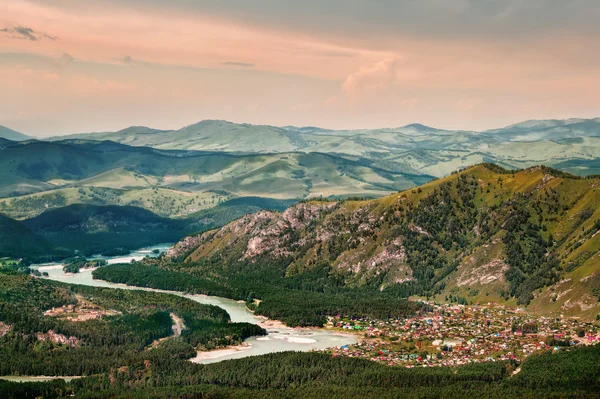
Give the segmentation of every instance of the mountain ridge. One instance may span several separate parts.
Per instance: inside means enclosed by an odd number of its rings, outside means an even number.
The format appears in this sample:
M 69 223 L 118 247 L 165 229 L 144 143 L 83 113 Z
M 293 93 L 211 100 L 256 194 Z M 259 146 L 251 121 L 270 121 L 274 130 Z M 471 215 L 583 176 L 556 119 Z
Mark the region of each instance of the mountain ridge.
M 571 160 L 590 160 L 600 158 L 600 118 L 589 119 L 574 118 L 566 120 L 539 120 L 525 121 L 500 128 L 481 131 L 439 129 L 416 123 L 394 128 L 343 130 L 324 129 L 317 127 L 302 127 L 241 124 L 220 120 L 206 120 L 174 130 L 158 131 L 152 129 L 152 134 L 136 133 L 136 128 L 118 132 L 86 135 L 97 140 L 111 140 L 124 144 L 171 150 L 189 150 L 252 153 L 316 152 L 360 157 L 383 163 L 394 164 L 399 172 L 411 171 L 441 177 L 459 168 L 486 161 L 506 164 L 516 168 L 524 168 L 543 163 L 549 166 Z M 432 156 L 427 160 L 413 158 L 408 154 L 407 159 L 398 161 L 406 152 L 427 151 Z M 582 168 L 580 162 L 576 167 L 566 166 L 570 172 L 578 174 L 598 173 L 598 168 Z M 534 151 L 527 151 L 530 143 L 539 147 Z M 84 134 L 67 137 L 71 138 L 86 138 Z M 577 138 L 585 141 L 578 143 L 569 140 Z M 548 142 L 557 144 L 548 148 Z M 61 140 L 60 136 L 49 140 Z
M 12 141 L 22 141 L 27 140 L 32 138 L 19 132 L 4 126 L 0 125 L 0 138 L 3 138 Z
M 316 273 L 349 287 L 371 286 L 405 297 L 415 295 L 453 302 L 496 302 L 519 306 L 548 315 L 567 313 L 593 319 L 600 311 L 600 202 L 600 177 L 583 178 L 545 167 L 536 167 L 512 172 L 492 164 L 481 164 L 411 190 L 374 200 L 333 202 L 308 201 L 292 207 L 282 213 L 264 212 L 246 216 L 219 229 L 186 239 L 168 251 L 173 260 L 185 255 L 184 269 L 192 273 L 219 273 L 235 270 L 243 275 L 259 265 L 271 265 L 290 279 Z

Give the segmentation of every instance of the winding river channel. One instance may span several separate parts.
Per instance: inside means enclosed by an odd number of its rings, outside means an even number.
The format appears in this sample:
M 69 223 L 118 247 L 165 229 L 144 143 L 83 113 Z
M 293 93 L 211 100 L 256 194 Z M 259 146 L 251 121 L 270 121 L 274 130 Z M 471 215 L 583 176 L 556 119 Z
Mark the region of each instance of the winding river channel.
M 120 289 L 141 290 L 163 292 L 185 297 L 200 303 L 219 306 L 228 312 L 232 322 L 245 322 L 262 325 L 268 331 L 268 335 L 263 337 L 252 337 L 248 339 L 240 346 L 207 352 L 199 352 L 192 362 L 206 364 L 225 360 L 285 351 L 309 351 L 352 344 L 357 341 L 353 336 L 341 334 L 324 329 L 310 329 L 288 328 L 279 322 L 255 315 L 246 308 L 244 303 L 227 298 L 202 295 L 187 295 L 181 292 L 173 291 L 156 290 L 148 288 L 130 286 L 93 279 L 92 270 L 88 269 L 75 274 L 64 273 L 60 264 L 43 264 L 31 266 L 35 269 L 48 273 L 47 279 L 73 284 Z M 169 248 L 171 244 L 160 244 L 150 247 L 140 249 L 126 256 L 105 258 L 109 264 L 129 263 L 133 260 L 139 260 L 146 256 L 159 256 L 152 251 L 157 248 L 162 253 Z

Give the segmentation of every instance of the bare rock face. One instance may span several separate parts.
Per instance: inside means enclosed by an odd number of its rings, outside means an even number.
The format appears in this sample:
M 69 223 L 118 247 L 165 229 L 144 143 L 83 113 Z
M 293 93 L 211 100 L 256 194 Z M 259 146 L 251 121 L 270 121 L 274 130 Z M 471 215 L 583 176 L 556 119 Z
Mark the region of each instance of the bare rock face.
M 334 209 L 338 203 L 332 203 L 324 205 L 310 204 L 301 203 L 288 209 L 282 215 L 274 215 L 269 212 L 269 217 L 264 216 L 260 229 L 255 229 L 249 226 L 254 222 L 249 222 L 244 232 L 250 235 L 245 253 L 243 259 L 253 258 L 260 255 L 270 252 L 272 256 L 277 257 L 289 256 L 293 254 L 292 247 L 302 244 L 302 240 L 295 242 L 291 239 L 291 232 L 305 230 L 307 226 L 316 221 L 325 213 Z
M 41 341 L 49 341 L 55 343 L 72 347 L 77 347 L 81 345 L 82 341 L 74 336 L 68 337 L 62 334 L 57 333 L 50 329 L 47 333 L 37 333 L 37 339 Z
M 6 324 L 2 322 L 0 322 L 0 337 L 2 337 L 7 334 L 10 331 L 11 327 L 11 326 Z
M 402 242 L 402 238 L 398 237 L 388 244 L 383 246 L 370 257 L 365 260 L 361 251 L 357 251 L 353 253 L 344 254 L 340 257 L 340 261 L 337 265 L 338 269 L 349 271 L 353 273 L 358 273 L 362 271 L 371 271 L 375 270 L 378 273 L 388 271 L 394 266 L 397 268 L 406 262 L 406 252 Z
M 545 174 L 542 179 L 542 182 L 535 188 L 538 190 L 539 190 L 547 185 L 549 181 L 553 180 L 555 177 L 549 174 Z
M 208 232 L 202 234 L 193 236 L 186 237 L 167 250 L 166 256 L 170 258 L 176 258 L 198 247 L 210 239 L 213 234 Z
M 220 229 L 194 236 L 186 237 L 167 251 L 167 257 L 175 258 L 195 249 L 201 254 L 206 245 L 214 241 L 220 241 L 218 248 L 224 248 L 234 246 L 246 241 L 246 249 L 241 259 L 251 259 L 267 253 L 275 257 L 287 256 L 293 254 L 293 248 L 306 244 L 309 239 L 305 237 L 300 238 L 297 233 L 293 236 L 292 232 L 304 231 L 310 228 L 314 229 L 319 219 L 324 215 L 333 211 L 339 206 L 337 202 L 322 204 L 313 204 L 301 203 L 291 207 L 281 214 L 265 210 L 252 214 L 247 215 L 226 225 Z M 324 241 L 331 237 L 333 233 L 323 230 L 320 234 L 320 239 Z
M 317 220 L 324 212 L 330 211 L 338 207 L 336 202 L 325 205 L 309 204 L 302 203 L 288 209 L 283 213 L 282 218 L 289 223 L 292 229 L 299 230 L 304 228 L 313 221 Z
M 497 282 L 506 282 L 505 273 L 510 267 L 500 259 L 493 259 L 492 261 L 463 274 L 458 278 L 457 285 L 460 286 L 472 286 L 476 284 L 485 285 Z M 471 263 L 474 263 L 474 258 L 471 258 Z
M 260 233 L 260 231 L 272 221 L 280 216 L 272 212 L 263 210 L 255 214 L 246 216 L 243 218 L 226 226 L 222 231 L 225 232 L 230 232 L 234 234 L 238 234 L 240 233 L 245 235 L 249 234 L 254 235 Z
M 369 268 L 375 268 L 384 265 L 386 270 L 391 264 L 397 264 L 406 262 L 406 253 L 405 249 L 402 244 L 402 238 L 398 237 L 389 245 L 372 257 L 366 263 Z

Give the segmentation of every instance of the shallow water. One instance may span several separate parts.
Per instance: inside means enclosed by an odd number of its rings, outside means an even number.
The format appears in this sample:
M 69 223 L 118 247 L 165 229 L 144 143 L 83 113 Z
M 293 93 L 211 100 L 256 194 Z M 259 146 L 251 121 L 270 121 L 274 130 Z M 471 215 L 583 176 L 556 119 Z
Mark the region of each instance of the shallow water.
M 285 351 L 306 351 L 323 349 L 356 343 L 355 337 L 340 334 L 324 329 L 294 329 L 281 326 L 266 328 L 269 334 L 265 337 L 251 337 L 244 342 L 245 347 L 236 349 L 231 348 L 209 352 L 199 352 L 197 357 L 191 360 L 197 363 L 207 364 L 225 360 Z M 83 270 L 79 273 L 73 274 L 65 274 L 60 264 L 33 265 L 32 268 L 48 273 L 48 279 L 73 284 L 120 289 L 126 289 L 165 292 L 185 297 L 200 303 L 219 306 L 228 312 L 232 322 L 245 322 L 259 324 L 266 319 L 256 316 L 246 308 L 244 303 L 227 298 L 201 295 L 187 295 L 181 292 L 158 290 L 148 288 L 128 286 L 92 279 L 92 270 Z M 138 260 L 147 255 L 152 256 L 151 250 L 157 248 L 164 252 L 170 244 L 161 244 L 154 246 L 140 249 L 127 256 L 106 258 L 109 264 L 120 263 L 127 263 L 134 259 Z

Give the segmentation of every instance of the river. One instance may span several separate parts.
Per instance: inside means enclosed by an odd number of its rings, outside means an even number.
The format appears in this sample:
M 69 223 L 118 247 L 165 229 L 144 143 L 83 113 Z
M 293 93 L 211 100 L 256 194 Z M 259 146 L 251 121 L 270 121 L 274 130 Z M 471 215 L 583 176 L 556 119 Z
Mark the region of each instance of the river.
M 228 312 L 232 322 L 246 322 L 260 325 L 267 329 L 269 335 L 262 337 L 250 337 L 241 346 L 208 352 L 199 352 L 192 362 L 206 364 L 225 360 L 285 351 L 306 351 L 323 349 L 356 343 L 355 337 L 323 329 L 314 328 L 310 329 L 288 328 L 279 322 L 255 315 L 246 308 L 244 302 L 238 302 L 229 298 L 201 295 L 187 295 L 181 292 L 158 290 L 148 288 L 129 286 L 93 279 L 91 270 L 85 269 L 76 274 L 64 273 L 60 264 L 52 264 L 33 265 L 33 269 L 48 273 L 48 279 L 73 284 L 120 289 L 142 290 L 163 292 L 182 296 L 203 304 L 207 304 L 219 306 Z M 158 248 L 161 253 L 167 250 L 171 244 L 160 244 L 154 246 L 140 249 L 126 256 L 105 258 L 109 264 L 128 263 L 132 260 L 139 260 L 146 256 L 159 256 L 151 251 Z

